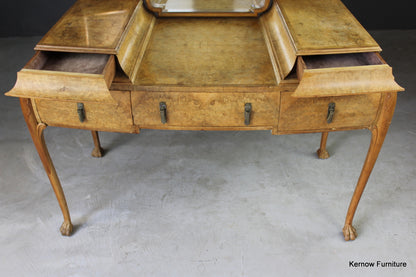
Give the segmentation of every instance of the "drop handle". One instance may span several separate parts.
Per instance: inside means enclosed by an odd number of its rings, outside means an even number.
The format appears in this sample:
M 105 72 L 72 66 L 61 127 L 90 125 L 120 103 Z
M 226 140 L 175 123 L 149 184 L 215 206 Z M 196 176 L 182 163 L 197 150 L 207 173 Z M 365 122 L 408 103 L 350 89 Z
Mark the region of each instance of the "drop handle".
M 245 103 L 244 115 L 245 121 L 245 125 L 250 125 L 250 119 L 252 110 L 252 106 L 251 103 Z
M 85 116 L 86 118 L 85 113 L 84 104 L 82 103 L 77 103 L 77 111 L 79 119 L 79 120 L 81 123 L 85 121 Z
M 328 104 L 327 122 L 328 123 L 332 123 L 335 112 L 335 108 L 336 106 L 334 102 L 332 102 Z
M 162 124 L 168 123 L 167 122 L 167 106 L 165 102 L 160 102 L 159 105 L 160 115 Z

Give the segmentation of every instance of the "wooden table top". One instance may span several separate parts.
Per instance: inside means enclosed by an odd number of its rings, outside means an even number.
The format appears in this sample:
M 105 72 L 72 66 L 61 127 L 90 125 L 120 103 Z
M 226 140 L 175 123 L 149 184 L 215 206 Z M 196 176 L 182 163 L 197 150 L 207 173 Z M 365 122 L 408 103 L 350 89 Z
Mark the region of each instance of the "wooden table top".
M 110 54 L 115 54 L 122 35 L 137 5 L 141 1 L 137 0 L 125 0 L 121 1 L 105 0 L 101 1 L 89 0 L 78 0 L 50 30 L 42 39 L 35 48 L 36 50 L 78 52 L 90 53 L 90 52 Z
M 340 0 L 275 0 L 290 32 L 298 55 L 332 54 L 339 53 L 368 52 L 378 52 L 382 50 L 375 41 L 348 10 Z
M 134 84 L 141 85 L 182 85 L 189 86 L 198 85 L 202 86 L 209 85 L 276 85 L 273 68 L 258 19 L 254 18 L 161 18 L 156 21 L 153 31 Z

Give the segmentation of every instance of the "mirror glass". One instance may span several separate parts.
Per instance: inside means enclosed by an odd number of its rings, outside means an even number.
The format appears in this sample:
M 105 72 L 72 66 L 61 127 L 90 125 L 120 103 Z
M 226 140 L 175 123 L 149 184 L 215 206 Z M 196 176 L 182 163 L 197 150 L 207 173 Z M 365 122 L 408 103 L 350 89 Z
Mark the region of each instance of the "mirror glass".
M 266 5 L 269 5 L 270 0 L 147 0 L 153 8 L 162 10 L 161 13 L 224 13 L 222 12 L 231 13 L 248 13 L 253 12 L 264 9 Z

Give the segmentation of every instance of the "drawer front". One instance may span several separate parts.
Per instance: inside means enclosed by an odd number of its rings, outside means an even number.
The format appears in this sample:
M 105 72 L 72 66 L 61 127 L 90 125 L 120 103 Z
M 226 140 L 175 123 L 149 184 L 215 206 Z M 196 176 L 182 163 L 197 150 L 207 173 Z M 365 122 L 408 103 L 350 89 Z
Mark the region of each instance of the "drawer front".
M 314 97 L 337 96 L 356 95 L 386 92 L 402 91 L 403 89 L 394 80 L 392 73 L 392 68 L 387 65 L 377 53 L 355 53 L 353 54 L 321 55 L 299 57 L 297 65 L 297 74 L 300 82 L 294 94 L 297 97 Z
M 370 126 L 375 120 L 380 102 L 381 95 L 380 93 L 361 95 L 332 97 L 304 98 L 291 97 L 292 93 L 282 93 L 280 117 L 278 130 L 282 132 L 290 131 L 334 130 L 339 128 L 364 127 Z M 326 122 L 330 108 L 330 103 L 335 103 L 335 107 L 331 123 Z
M 118 100 L 111 103 L 85 102 L 61 101 L 37 99 L 35 101 L 35 112 L 37 112 L 40 120 L 48 125 L 53 126 L 86 129 L 101 131 L 134 132 L 134 129 L 130 105 L 130 92 L 112 92 L 113 97 Z M 79 107 L 78 103 L 82 103 L 83 108 L 79 112 Z M 84 118 L 81 123 L 79 113 L 83 114 Z
M 114 56 L 109 55 L 53 52 L 37 52 L 27 65 L 18 74 L 16 85 L 7 95 L 11 96 L 27 98 L 40 98 L 53 100 L 72 101 L 112 102 L 109 88 L 115 76 L 116 64 Z
M 179 92 L 160 93 L 156 92 L 140 92 L 136 91 L 132 93 L 132 101 L 134 120 L 135 124 L 142 128 L 154 128 L 185 127 L 261 127 L 270 128 L 276 124 L 279 104 L 279 93 L 275 92 L 267 93 L 201 93 Z M 160 107 L 161 102 L 166 103 L 166 123 L 162 123 L 162 117 Z M 249 115 L 249 122 L 248 126 L 245 121 L 246 118 L 245 109 L 247 103 L 251 103 L 251 111 Z

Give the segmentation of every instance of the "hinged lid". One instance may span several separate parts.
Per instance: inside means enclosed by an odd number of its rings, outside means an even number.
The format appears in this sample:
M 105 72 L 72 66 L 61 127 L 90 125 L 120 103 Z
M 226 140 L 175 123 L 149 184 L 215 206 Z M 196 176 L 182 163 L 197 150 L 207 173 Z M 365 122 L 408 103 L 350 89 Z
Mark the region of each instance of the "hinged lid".
M 226 16 L 230 13 L 235 13 L 239 16 L 249 16 L 235 7 L 250 4 L 254 9 L 248 12 L 265 12 L 260 18 L 263 28 L 265 39 L 271 58 L 277 82 L 285 78 L 292 70 L 298 56 L 366 52 L 377 52 L 382 51 L 378 45 L 347 9 L 340 0 L 229 0 L 223 1 L 215 0 L 211 1 L 195 0 L 125 0 L 121 1 L 107 0 L 78 0 L 41 40 L 35 49 L 45 51 L 54 51 L 111 54 L 116 55 L 119 64 L 130 80 L 134 82 L 148 43 L 152 34 L 152 30 L 156 20 L 155 16 L 144 7 L 144 3 L 164 6 L 163 11 L 169 16 L 169 5 L 188 3 L 192 8 L 187 14 L 194 16 Z M 266 12 L 269 4 L 273 4 L 271 9 Z M 225 7 L 233 7 L 229 12 Z M 212 4 L 213 10 L 207 8 Z
M 154 22 L 154 16 L 143 8 L 143 1 L 135 0 L 125 0 L 121 1 L 105 0 L 98 1 L 94 0 L 78 0 L 52 28 L 42 39 L 35 48 L 34 50 L 49 51 L 89 53 L 112 54 L 116 55 L 119 64 L 130 80 L 134 80 L 137 69 L 146 47 L 146 43 L 150 35 Z
M 303 55 L 312 55 L 345 53 L 364 52 L 378 52 L 382 50 L 375 41 L 361 25 L 343 4 L 340 0 L 275 0 L 278 6 L 280 12 L 284 18 L 285 22 L 290 34 L 298 56 Z
M 137 5 L 141 1 L 137 0 L 125 0 L 121 1 L 105 0 L 98 1 L 94 0 L 78 0 L 61 18 L 41 40 L 35 48 L 35 50 L 58 51 L 111 54 L 116 54 L 119 43 L 125 29 Z

